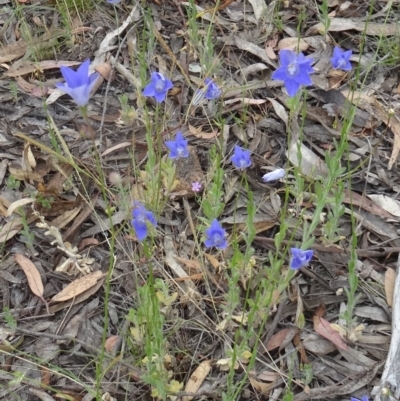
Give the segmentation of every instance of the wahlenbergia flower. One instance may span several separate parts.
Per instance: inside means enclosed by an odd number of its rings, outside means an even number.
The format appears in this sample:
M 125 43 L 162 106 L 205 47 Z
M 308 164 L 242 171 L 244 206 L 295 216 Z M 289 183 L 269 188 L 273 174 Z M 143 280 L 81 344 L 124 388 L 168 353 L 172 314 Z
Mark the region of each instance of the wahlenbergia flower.
M 301 85 L 307 86 L 313 84 L 309 74 L 315 72 L 311 65 L 312 63 L 312 58 L 307 58 L 301 53 L 297 54 L 290 50 L 282 50 L 279 52 L 280 58 L 280 67 L 272 74 L 271 78 L 277 80 L 282 80 L 289 95 L 292 97 L 296 95 Z
M 304 251 L 300 249 L 296 248 L 291 248 L 291 253 L 290 268 L 294 270 L 297 270 L 308 265 L 313 255 L 313 250 L 308 250 Z
M 160 103 L 164 101 L 167 95 L 168 90 L 169 90 L 173 87 L 173 83 L 167 78 L 162 74 L 154 71 L 151 75 L 151 79 L 150 83 L 146 86 L 142 92 L 144 96 L 151 96 L 155 98 L 158 103 Z
M 208 100 L 211 100 L 216 99 L 220 96 L 222 92 L 221 90 L 215 82 L 210 78 L 206 78 L 205 80 L 205 84 L 204 88 L 200 89 L 198 89 L 195 93 L 192 101 L 193 105 L 196 105 L 200 103 L 204 98 Z
M 231 161 L 237 169 L 243 170 L 251 165 L 251 161 L 250 156 L 251 152 L 248 150 L 246 150 L 237 145 L 235 145 L 234 149 L 234 153 L 232 157 L 231 156 Z
M 368 396 L 362 396 L 361 400 L 357 399 L 358 398 L 351 397 L 351 400 L 349 401 L 369 401 L 369 400 Z
M 277 169 L 271 172 L 265 174 L 262 178 L 264 182 L 268 182 L 277 180 L 284 177 L 286 173 L 284 169 L 280 168 Z
M 169 156 L 170 159 L 174 159 L 185 158 L 189 156 L 188 143 L 188 141 L 184 139 L 184 138 L 181 132 L 177 132 L 175 139 L 176 140 L 170 141 L 166 141 L 165 144 L 169 150 L 170 151 Z
M 107 2 L 113 5 L 119 4 L 121 1 L 122 0 L 107 0 Z
M 139 201 L 135 201 L 133 205 L 133 209 L 132 214 L 133 218 L 131 223 L 135 231 L 137 237 L 139 241 L 143 241 L 147 237 L 148 233 L 149 225 L 150 224 L 155 227 L 157 226 L 157 223 L 153 213 L 147 210 L 143 204 Z
M 206 88 L 205 97 L 207 100 L 211 100 L 216 99 L 221 96 L 221 90 L 213 80 L 209 78 L 206 78 L 205 80 Z
M 191 188 L 193 192 L 198 192 L 200 191 L 202 187 L 201 183 L 200 183 L 196 181 L 192 183 Z
M 94 73 L 89 76 L 89 70 L 90 60 L 86 60 L 81 64 L 79 68 L 75 71 L 68 67 L 63 66 L 59 67 L 63 76 L 67 83 L 57 83 L 56 87 L 65 93 L 72 97 L 72 98 L 78 106 L 82 107 L 86 106 L 89 101 L 91 91 L 93 88 L 99 75 L 98 73 Z
M 215 247 L 222 250 L 226 248 L 227 246 L 227 241 L 225 237 L 226 233 L 226 232 L 221 226 L 217 219 L 214 219 L 212 222 L 210 227 L 205 231 L 206 239 L 204 243 L 206 247 Z
M 350 62 L 350 58 L 352 54 L 352 50 L 344 51 L 338 47 L 336 46 L 333 51 L 333 57 L 331 58 L 331 62 L 334 69 L 341 69 L 345 71 L 349 71 L 353 68 Z

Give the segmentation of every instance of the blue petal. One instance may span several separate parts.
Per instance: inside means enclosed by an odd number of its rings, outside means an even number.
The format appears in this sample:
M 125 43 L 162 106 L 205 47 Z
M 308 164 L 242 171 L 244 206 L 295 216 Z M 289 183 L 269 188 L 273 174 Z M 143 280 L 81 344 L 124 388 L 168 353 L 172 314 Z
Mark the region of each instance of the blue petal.
M 142 93 L 145 96 L 154 96 L 156 92 L 154 87 L 154 83 L 152 82 L 150 82 L 144 89 Z
M 290 251 L 293 257 L 298 257 L 302 255 L 303 253 L 303 251 L 301 249 L 293 247 L 293 248 L 290 249 Z
M 294 76 L 294 81 L 298 83 L 299 84 L 306 85 L 304 86 L 312 85 L 312 81 L 307 71 L 301 70 L 301 68 L 297 76 L 295 78 Z
M 348 62 L 352 54 L 352 50 L 349 50 L 344 52 L 342 57 L 346 59 Z
M 164 101 L 167 95 L 167 94 L 166 90 L 165 92 L 157 93 L 156 92 L 153 96 L 158 103 L 160 103 Z
M 101 75 L 98 73 L 94 73 L 92 74 L 91 74 L 88 80 L 88 85 L 91 85 L 96 82 L 98 78 Z
M 290 97 L 294 97 L 297 93 L 300 87 L 300 84 L 295 81 L 291 79 L 292 80 L 288 80 L 284 81 L 286 90 L 287 90 L 288 94 Z
M 214 245 L 213 241 L 209 238 L 205 240 L 204 243 L 207 248 L 213 247 Z
M 56 83 L 55 86 L 60 90 L 66 94 L 70 95 L 72 98 L 71 92 L 72 94 L 73 88 L 71 88 L 65 83 Z
M 88 58 L 87 60 L 83 62 L 77 70 L 76 73 L 76 81 L 75 85 L 77 86 L 81 86 L 89 84 L 88 83 L 89 71 L 90 61 Z
M 157 226 L 157 222 L 155 218 L 153 213 L 149 211 L 146 212 L 146 217 L 151 224 L 155 227 Z
M 89 101 L 90 93 L 88 90 L 88 85 L 84 85 L 73 89 L 70 95 L 73 99 L 77 105 L 81 107 L 86 106 Z
M 271 79 L 286 81 L 289 78 L 285 68 L 281 67 L 274 71 L 271 77 Z
M 335 46 L 333 52 L 333 57 L 338 58 L 342 57 L 342 50 L 337 46 Z
M 132 224 L 135 231 L 137 237 L 139 241 L 140 241 L 144 240 L 147 236 L 148 231 L 146 223 L 144 223 L 140 221 L 134 219 L 133 221 L 132 219 Z
M 312 250 L 308 250 L 304 252 L 304 254 L 306 258 L 307 262 L 308 262 L 312 259 L 314 251 Z
M 226 249 L 226 248 L 228 244 L 226 239 L 225 239 L 220 243 L 215 246 L 219 249 Z
M 165 81 L 165 91 L 167 91 L 173 88 L 174 84 L 173 86 L 172 80 L 171 82 L 170 80 L 166 78 Z
M 61 66 L 60 69 L 63 76 L 66 81 L 67 85 L 71 88 L 73 88 L 79 86 L 77 83 L 78 79 L 77 77 L 77 73 L 69 67 Z
M 280 61 L 280 65 L 285 68 L 291 63 L 295 61 L 296 61 L 297 57 L 296 53 L 290 50 L 284 49 L 279 52 Z
M 294 270 L 297 270 L 303 267 L 301 260 L 295 257 L 293 257 L 290 262 L 290 268 Z

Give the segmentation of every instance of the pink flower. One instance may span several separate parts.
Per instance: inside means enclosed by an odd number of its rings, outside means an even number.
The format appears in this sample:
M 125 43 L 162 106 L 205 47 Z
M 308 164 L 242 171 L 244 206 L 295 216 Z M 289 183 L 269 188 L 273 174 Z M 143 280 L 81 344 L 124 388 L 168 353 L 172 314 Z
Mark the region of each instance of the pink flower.
M 194 182 L 193 181 L 192 186 L 191 188 L 193 192 L 199 192 L 201 190 L 202 186 L 199 182 Z

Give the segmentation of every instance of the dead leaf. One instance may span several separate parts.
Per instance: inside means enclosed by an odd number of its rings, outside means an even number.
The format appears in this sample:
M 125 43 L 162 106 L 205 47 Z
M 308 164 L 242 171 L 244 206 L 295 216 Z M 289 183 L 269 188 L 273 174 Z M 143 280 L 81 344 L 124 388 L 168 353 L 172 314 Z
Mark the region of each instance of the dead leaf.
M 387 303 L 389 307 L 393 307 L 393 302 L 394 290 L 395 286 L 396 274 L 395 270 L 391 268 L 387 268 L 385 275 L 385 291 Z
M 297 142 L 293 142 L 290 146 L 287 152 L 287 156 L 291 163 L 296 166 L 300 168 L 301 173 L 311 178 L 323 178 L 328 176 L 328 169 L 324 161 L 317 156 L 314 152 L 301 143 L 300 144 L 300 150 Z M 301 154 L 301 159 L 299 160 L 298 152 L 302 153 Z
M 377 36 L 392 36 L 398 34 L 398 25 L 394 23 L 393 24 L 387 23 L 386 24 L 366 22 L 362 19 L 350 18 L 330 18 L 330 24 L 328 30 L 330 32 L 337 32 L 354 30 L 360 32 L 364 32 L 368 35 Z M 312 35 L 318 33 L 322 35 L 326 32 L 326 27 L 324 23 L 319 23 L 309 28 L 305 35 Z
M 355 192 L 346 189 L 344 192 L 345 196 L 343 202 L 350 204 L 354 206 L 358 206 L 371 213 L 382 218 L 386 218 L 388 219 L 393 218 L 391 214 L 374 202 L 373 202 L 366 197 Z
M 196 394 L 203 383 L 205 379 L 209 373 L 211 369 L 211 360 L 203 360 L 200 364 L 194 371 L 191 375 L 185 387 L 184 392 L 189 393 Z M 183 396 L 181 401 L 191 401 L 196 396 Z
M 252 5 L 256 20 L 257 20 L 258 23 L 260 19 L 266 14 L 267 10 L 267 5 L 265 1 L 266 0 L 249 0 L 249 3 Z
M 267 55 L 270 59 L 274 60 L 278 57 L 277 56 L 275 53 L 274 48 L 276 47 L 278 40 L 278 35 L 274 35 L 274 37 L 266 42 L 265 45 L 265 50 Z M 263 65 L 264 67 L 264 64 L 260 64 Z
M 42 183 L 44 182 L 42 176 L 38 173 L 37 172 L 29 171 L 16 167 L 13 166 L 9 166 L 9 171 L 12 176 L 16 179 L 22 181 L 33 181 L 37 182 Z
M 288 125 L 288 123 L 289 117 L 284 106 L 274 99 L 270 98 L 267 98 L 271 103 L 273 107 L 275 112 L 282 120 L 284 122 L 287 127 Z
M 15 77 L 32 73 L 39 70 L 56 69 L 60 69 L 61 66 L 72 67 L 82 63 L 78 61 L 48 60 L 38 62 L 30 62 L 22 65 L 22 66 L 15 68 L 12 67 L 3 75 L 9 77 Z
M 27 277 L 29 286 L 32 292 L 38 297 L 47 305 L 47 304 L 43 297 L 43 293 L 44 289 L 42 281 L 40 274 L 38 270 L 31 260 L 21 254 L 15 254 L 14 256 L 16 261 L 20 266 L 24 272 Z
M 72 305 L 75 305 L 80 303 L 86 300 L 90 297 L 96 293 L 103 284 L 105 279 L 104 275 L 95 285 L 86 291 L 80 294 L 74 298 L 67 301 L 58 303 L 59 304 L 52 305 L 49 309 L 50 313 L 53 314 L 63 309 L 68 308 Z
M 281 330 L 272 336 L 268 343 L 266 345 L 266 351 L 270 351 L 279 347 L 280 348 L 284 347 L 289 342 L 290 342 L 298 331 L 298 327 L 294 327 L 292 328 L 286 328 Z
M 328 321 L 320 316 L 314 315 L 313 319 L 314 325 L 314 329 L 318 334 L 332 342 L 339 349 L 347 350 L 349 348 L 341 337 L 339 333 L 333 329 Z
M 262 60 L 266 63 L 272 66 L 276 69 L 278 65 L 268 57 L 265 50 L 253 43 L 242 37 L 237 35 L 227 37 L 222 37 L 221 40 L 226 45 L 235 46 L 242 50 L 246 51 L 256 56 Z
M 385 109 L 379 101 L 374 98 L 374 115 L 379 118 L 387 125 L 390 127 L 394 135 L 394 140 L 392 153 L 388 165 L 388 170 L 392 170 L 391 169 L 396 161 L 400 151 L 400 120 L 395 114 L 390 116 L 389 114 L 389 110 Z
M 197 128 L 189 124 L 188 127 L 191 134 L 198 138 L 205 139 L 212 139 L 218 136 L 219 131 L 216 128 L 214 131 L 210 132 L 203 132 L 202 130 L 202 126 L 198 127 Z
M 96 271 L 80 278 L 72 282 L 60 292 L 52 298 L 51 302 L 60 302 L 69 300 L 81 294 L 92 287 L 97 284 L 98 280 L 99 280 L 105 275 L 100 271 Z
M 27 258 L 21 254 L 15 254 L 15 260 L 20 266 L 23 270 L 27 277 L 29 286 L 33 293 L 37 296 L 41 298 L 43 297 L 43 293 L 44 289 L 40 274 L 35 265 Z
M 371 194 L 373 195 L 367 195 L 371 200 L 382 208 L 386 211 L 393 215 L 393 216 L 400 217 L 400 202 L 397 200 L 393 198 L 386 195 L 380 194 L 375 194 L 377 195 Z
M 14 202 L 8 207 L 7 212 L 7 217 L 11 216 L 16 209 L 25 205 L 35 202 L 35 199 L 33 198 L 24 198 Z
M 105 349 L 108 353 L 112 353 L 116 351 L 121 344 L 122 340 L 122 337 L 118 335 L 113 335 L 109 337 L 108 337 L 105 342 Z
M 304 39 L 292 38 L 284 38 L 279 42 L 278 47 L 279 50 L 285 49 L 294 50 L 302 52 L 306 51 L 309 47 L 309 45 Z
M 21 77 L 19 75 L 16 80 L 19 87 L 24 91 L 36 97 L 42 97 L 46 95 L 52 91 L 53 90 L 49 88 L 42 85 L 42 86 L 35 85 L 28 82 Z
M 269 392 L 273 384 L 274 383 L 267 383 L 261 382 L 252 377 L 249 378 L 251 384 L 254 389 L 255 390 L 263 394 L 263 395 L 267 395 Z

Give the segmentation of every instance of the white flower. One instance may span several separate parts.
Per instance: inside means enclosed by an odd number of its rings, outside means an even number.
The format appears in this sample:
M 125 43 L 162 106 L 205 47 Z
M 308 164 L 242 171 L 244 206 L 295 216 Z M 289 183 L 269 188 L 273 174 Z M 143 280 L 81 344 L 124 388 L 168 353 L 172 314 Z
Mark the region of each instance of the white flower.
M 284 177 L 286 173 L 284 169 L 280 168 L 277 169 L 264 175 L 262 178 L 264 182 L 268 182 L 272 181 L 277 180 Z

